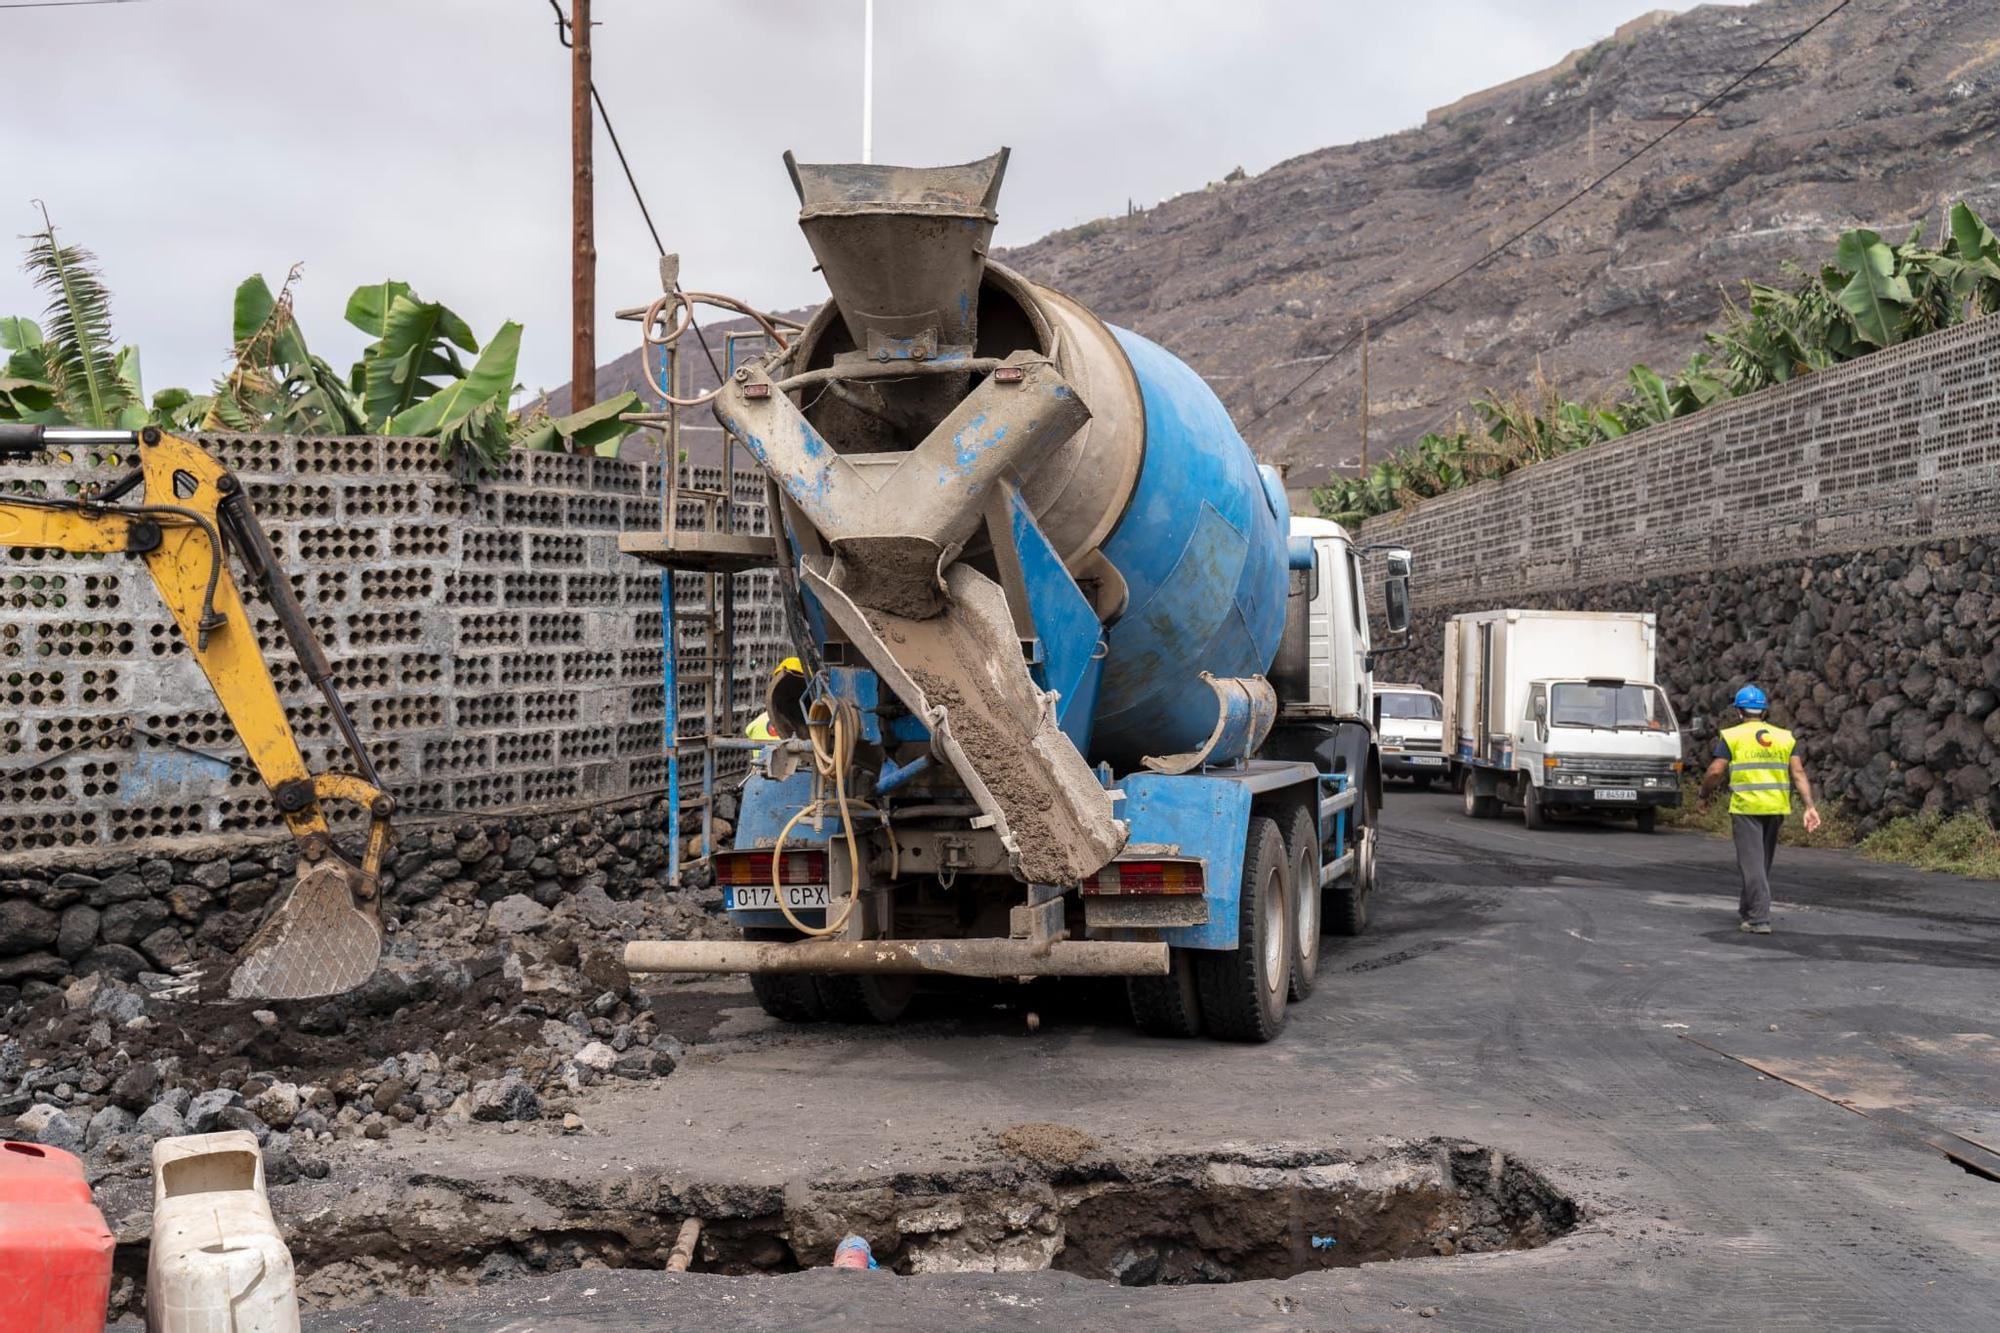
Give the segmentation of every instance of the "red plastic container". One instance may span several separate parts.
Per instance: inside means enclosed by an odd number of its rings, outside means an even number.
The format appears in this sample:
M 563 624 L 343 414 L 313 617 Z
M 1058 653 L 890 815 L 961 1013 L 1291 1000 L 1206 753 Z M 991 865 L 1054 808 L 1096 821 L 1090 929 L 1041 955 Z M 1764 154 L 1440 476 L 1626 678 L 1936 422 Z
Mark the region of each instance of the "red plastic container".
M 100 1333 L 105 1326 L 115 1241 L 94 1203 L 80 1160 L 68 1152 L 30 1143 L 0 1141 L 0 1333 Z

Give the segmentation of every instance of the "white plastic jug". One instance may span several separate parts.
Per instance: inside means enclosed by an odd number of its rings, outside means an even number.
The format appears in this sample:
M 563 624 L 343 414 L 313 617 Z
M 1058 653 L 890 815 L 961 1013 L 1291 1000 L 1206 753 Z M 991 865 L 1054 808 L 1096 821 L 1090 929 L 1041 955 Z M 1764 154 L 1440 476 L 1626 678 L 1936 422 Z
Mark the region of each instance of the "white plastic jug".
M 291 1256 L 267 1203 L 263 1160 L 254 1134 L 241 1130 L 161 1139 L 153 1147 L 154 1202 L 147 1289 L 148 1329 L 153 1333 L 298 1333 L 300 1324 Z

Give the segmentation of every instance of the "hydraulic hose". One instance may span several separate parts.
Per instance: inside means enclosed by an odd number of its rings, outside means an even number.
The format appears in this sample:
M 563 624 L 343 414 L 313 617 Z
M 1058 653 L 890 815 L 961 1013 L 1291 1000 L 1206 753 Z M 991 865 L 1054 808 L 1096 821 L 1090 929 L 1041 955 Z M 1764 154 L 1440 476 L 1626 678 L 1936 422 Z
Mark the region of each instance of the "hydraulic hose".
M 888 835 L 891 854 L 890 879 L 899 877 L 900 853 L 894 831 L 884 813 L 870 802 L 847 796 L 846 775 L 853 756 L 855 720 L 853 706 L 844 701 L 821 698 L 812 702 L 807 709 L 807 733 L 812 745 L 816 792 L 823 792 L 829 778 L 834 788 L 834 805 L 848 846 L 850 891 L 837 917 L 818 927 L 803 922 L 786 903 L 782 878 L 784 846 L 800 820 L 820 811 L 829 804 L 821 794 L 795 812 L 780 833 L 772 853 L 772 883 L 774 900 L 788 924 L 805 936 L 822 939 L 843 932 L 858 902 L 861 865 L 853 817 L 855 807 L 875 815 Z

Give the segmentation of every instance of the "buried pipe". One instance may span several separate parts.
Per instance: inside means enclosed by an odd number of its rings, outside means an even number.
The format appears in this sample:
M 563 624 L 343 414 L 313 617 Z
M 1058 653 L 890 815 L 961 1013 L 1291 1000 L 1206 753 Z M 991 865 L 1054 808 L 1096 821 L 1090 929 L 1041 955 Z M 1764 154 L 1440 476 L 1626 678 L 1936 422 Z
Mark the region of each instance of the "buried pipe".
M 691 1262 L 700 1237 L 702 1224 L 700 1219 L 691 1217 L 683 1222 L 665 1267 L 666 1271 L 677 1273 L 686 1272 Z
M 631 973 L 698 973 L 939 974 L 992 978 L 1023 976 L 1164 976 L 1169 974 L 1168 946 L 1163 943 L 1119 941 L 1060 941 L 1038 953 L 1033 941 L 1012 938 L 961 940 L 808 940 L 792 942 L 709 941 L 632 941 L 625 946 L 624 965 Z

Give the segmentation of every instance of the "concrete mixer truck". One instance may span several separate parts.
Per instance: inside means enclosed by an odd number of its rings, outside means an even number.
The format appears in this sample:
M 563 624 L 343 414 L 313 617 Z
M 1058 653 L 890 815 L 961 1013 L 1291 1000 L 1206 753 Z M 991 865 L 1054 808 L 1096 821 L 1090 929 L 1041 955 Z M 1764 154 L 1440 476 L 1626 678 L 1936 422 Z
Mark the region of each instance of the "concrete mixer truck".
M 763 467 L 782 518 L 774 548 L 795 606 L 803 674 L 780 673 L 767 703 L 772 732 L 742 790 L 733 846 L 712 859 L 742 941 L 633 941 L 625 954 L 632 972 L 747 972 L 766 1011 L 785 1020 L 893 1021 L 927 977 L 1124 977 L 1137 1026 L 1153 1034 L 1269 1041 L 1313 985 L 1322 933 L 1360 933 L 1373 886 L 1380 764 L 1370 719 L 1373 654 L 1363 574 L 1371 556 L 1334 523 L 1291 516 L 1278 475 L 1258 464 L 1213 392 L 1175 356 L 987 258 L 1007 151 L 944 169 L 787 163 L 830 299 L 789 346 L 735 372 L 714 402 L 719 422 Z M 1380 551 L 1386 628 L 1407 634 L 1409 554 Z

